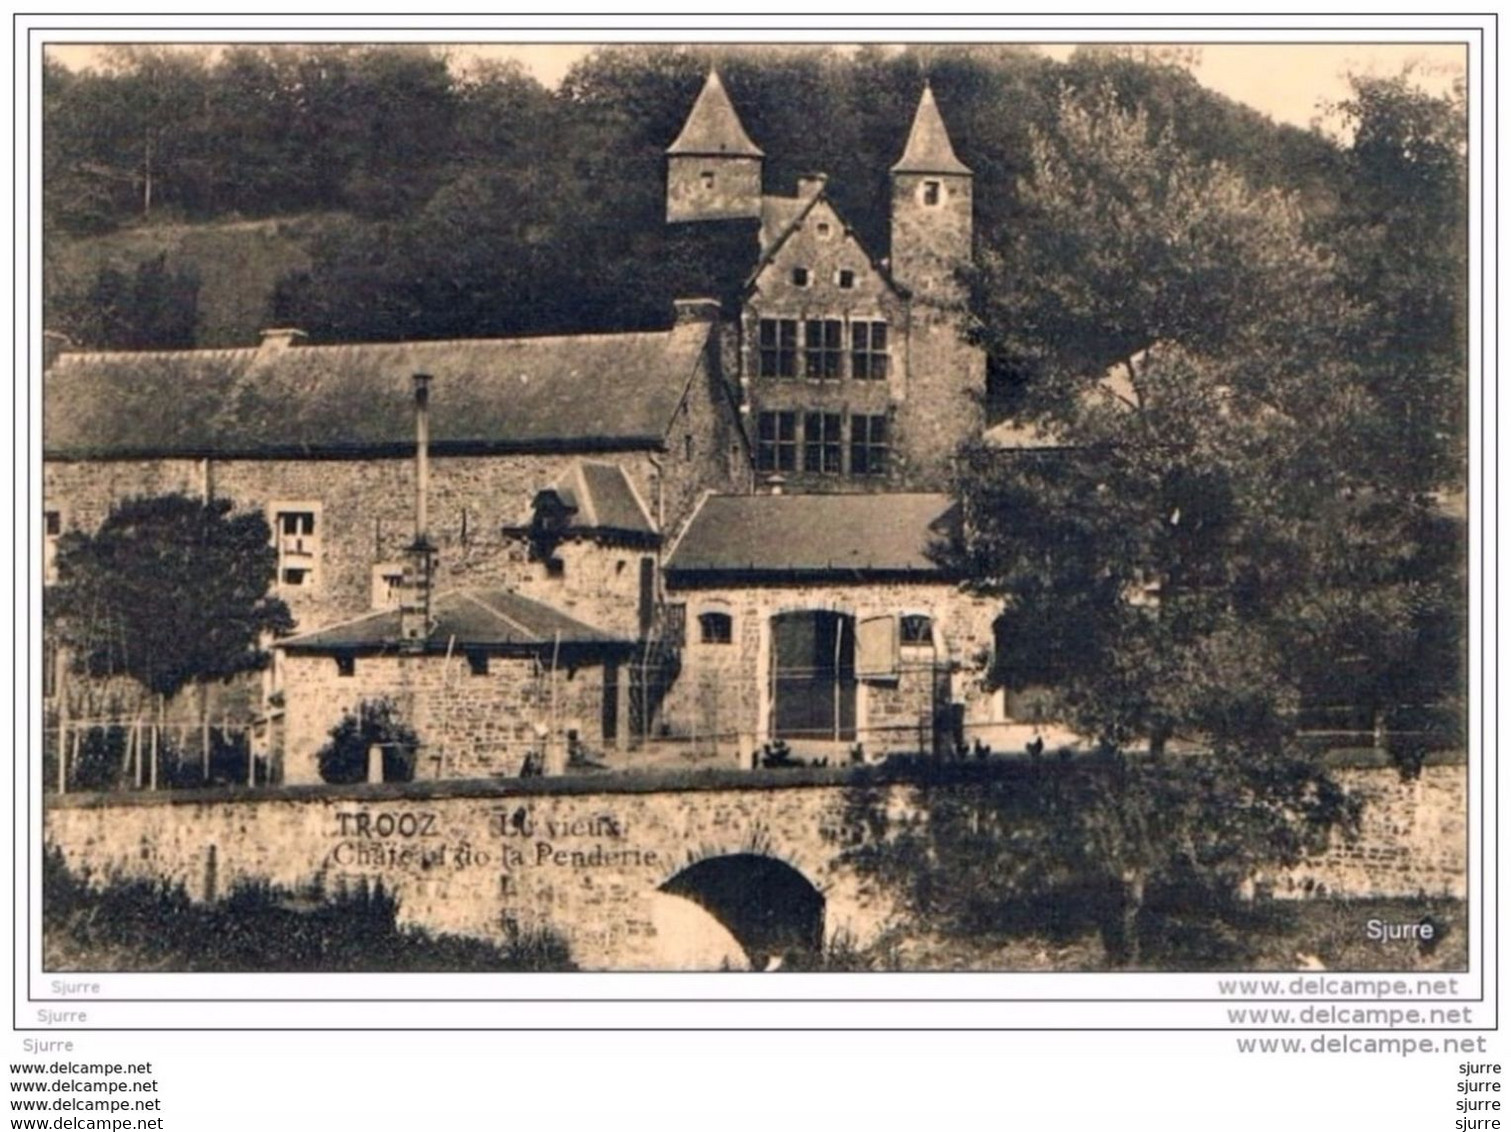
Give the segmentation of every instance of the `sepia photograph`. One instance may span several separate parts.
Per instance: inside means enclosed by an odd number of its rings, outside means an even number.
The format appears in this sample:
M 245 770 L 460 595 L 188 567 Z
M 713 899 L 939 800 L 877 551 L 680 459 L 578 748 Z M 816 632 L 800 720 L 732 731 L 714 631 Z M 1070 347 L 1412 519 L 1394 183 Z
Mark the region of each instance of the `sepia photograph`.
M 41 366 L 40 664 L 31 689 L 42 741 L 26 768 L 41 799 L 42 969 L 47 972 L 781 972 L 1468 972 L 1471 952 L 1470 768 L 1470 58 L 1461 43 L 993 43 L 46 43 L 40 59 Z

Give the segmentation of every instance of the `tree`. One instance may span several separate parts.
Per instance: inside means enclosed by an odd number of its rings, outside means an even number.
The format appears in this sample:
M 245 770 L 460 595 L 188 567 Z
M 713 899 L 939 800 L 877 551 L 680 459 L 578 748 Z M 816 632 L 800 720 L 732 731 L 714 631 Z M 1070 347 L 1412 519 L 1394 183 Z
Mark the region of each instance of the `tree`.
M 963 466 L 958 487 L 966 520 L 962 538 L 942 553 L 978 592 L 1002 598 L 997 679 L 1008 686 L 1053 683 L 1066 721 L 1100 745 L 1099 762 L 1037 789 L 1046 818 L 996 856 L 1000 900 L 1072 882 L 1106 894 L 1101 921 L 1113 955 L 1134 961 L 1150 896 L 1201 891 L 1208 908 L 1258 870 L 1290 864 L 1331 825 L 1348 825 L 1353 807 L 1296 732 L 1302 696 L 1362 658 L 1382 672 L 1417 657 L 1441 591 L 1431 503 L 1372 449 L 1390 382 L 1344 348 L 1364 310 L 1340 278 L 1334 258 L 1312 241 L 1294 198 L 1255 188 L 1223 165 L 1196 159 L 1107 89 L 1064 93 L 1056 131 L 1033 131 L 1034 178 L 1020 190 L 1029 220 L 1008 245 L 986 248 L 975 291 L 981 341 L 1021 376 L 1020 410 L 1062 445 L 1043 453 L 976 452 Z M 948 806 L 918 834 L 944 870 L 954 866 Z
M 196 346 L 200 281 L 191 269 L 169 270 L 166 253 L 139 262 L 131 275 L 107 264 L 100 267 L 88 290 L 50 288 L 45 298 L 45 318 L 49 327 L 65 332 L 77 344 L 95 348 L 118 349 L 187 349 Z
M 402 719 L 393 703 L 386 699 L 360 702 L 355 714 L 349 712 L 329 731 L 330 741 L 316 754 L 321 780 L 334 784 L 349 784 L 367 781 L 369 750 L 375 744 L 382 749 L 382 777 L 385 782 L 411 781 L 414 776 L 416 758 L 420 743 L 417 734 Z
M 284 602 L 268 593 L 277 565 L 268 525 L 260 513 L 233 514 L 228 500 L 202 502 L 178 494 L 128 500 L 114 509 L 94 534 L 74 532 L 60 538 L 57 561 L 58 583 L 47 595 L 48 615 L 81 670 L 92 676 L 127 675 L 156 697 L 170 698 L 189 682 L 223 680 L 263 667 L 269 658 L 260 645 L 266 634 L 291 632 L 294 623 Z

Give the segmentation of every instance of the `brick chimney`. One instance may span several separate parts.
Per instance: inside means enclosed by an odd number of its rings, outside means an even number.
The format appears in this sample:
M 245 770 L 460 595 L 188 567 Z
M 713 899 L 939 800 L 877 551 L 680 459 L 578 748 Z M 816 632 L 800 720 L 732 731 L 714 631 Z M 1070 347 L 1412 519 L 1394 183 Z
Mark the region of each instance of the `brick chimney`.
M 307 334 L 301 330 L 293 328 L 268 328 L 262 330 L 258 350 L 259 356 L 272 356 L 297 345 L 307 338 Z
M 415 535 L 413 543 L 409 546 L 400 606 L 400 649 L 411 652 L 422 652 L 431 629 L 432 593 L 436 551 L 428 536 L 429 420 L 428 411 L 430 375 L 416 372 L 413 376 L 416 439 L 415 484 Z
M 797 182 L 797 195 L 799 199 L 808 200 L 817 195 L 823 190 L 827 183 L 828 174 L 820 172 L 811 172 L 798 175 Z

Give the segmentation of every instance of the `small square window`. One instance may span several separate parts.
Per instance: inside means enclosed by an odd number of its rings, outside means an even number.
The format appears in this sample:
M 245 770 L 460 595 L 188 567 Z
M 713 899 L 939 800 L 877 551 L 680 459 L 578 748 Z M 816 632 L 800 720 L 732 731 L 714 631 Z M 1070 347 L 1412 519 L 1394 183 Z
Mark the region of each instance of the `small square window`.
M 715 186 L 715 173 L 711 170 L 705 170 L 700 173 L 700 183 L 701 187 L 704 192 L 711 192 Z
M 465 654 L 471 675 L 476 676 L 485 676 L 489 674 L 489 656 L 485 653 L 472 651 Z
M 938 206 L 941 202 L 941 182 L 933 180 L 923 182 L 922 195 L 922 201 L 925 206 Z
M 728 614 L 717 612 L 707 612 L 699 615 L 700 637 L 702 644 L 728 644 L 732 642 L 732 617 Z
M 793 269 L 791 277 L 793 285 L 805 288 L 809 286 L 810 280 L 810 275 L 809 270 L 805 267 L 798 267 Z
M 405 577 L 404 564 L 397 562 L 387 562 L 374 565 L 372 569 L 371 588 L 371 604 L 373 609 L 380 610 L 398 609 L 402 601 Z
M 275 543 L 278 553 L 278 581 L 281 586 L 311 588 L 316 584 L 320 564 L 323 523 L 320 504 L 315 502 L 272 503 L 269 508 Z
M 356 657 L 351 654 L 338 654 L 335 658 L 339 677 L 353 677 L 355 673 Z
M 912 614 L 900 618 L 899 634 L 900 644 L 906 647 L 929 647 L 933 645 L 932 627 L 932 619 L 926 615 Z
M 837 284 L 842 289 L 853 289 L 855 285 L 855 271 L 848 269 L 841 269 L 837 274 Z
M 823 240 L 827 240 L 831 238 L 832 234 L 832 226 L 827 222 L 819 222 L 816 226 L 816 232 L 818 237 Z

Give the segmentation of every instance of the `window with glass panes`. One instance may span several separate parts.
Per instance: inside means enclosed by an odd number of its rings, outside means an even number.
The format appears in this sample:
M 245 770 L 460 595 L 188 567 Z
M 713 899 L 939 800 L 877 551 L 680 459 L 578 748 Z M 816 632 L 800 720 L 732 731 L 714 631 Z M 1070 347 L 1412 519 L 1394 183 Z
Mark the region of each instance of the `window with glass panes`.
M 856 415 L 851 417 L 851 472 L 855 475 L 882 475 L 886 473 L 888 460 L 887 417 L 883 415 Z
M 758 418 L 757 441 L 757 468 L 761 471 L 796 471 L 797 442 L 796 433 L 796 414 L 792 412 L 761 412 Z
M 843 350 L 843 323 L 838 320 L 810 320 L 805 323 L 804 373 L 807 377 L 833 380 L 841 378 Z
M 761 319 L 759 323 L 760 375 L 764 377 L 791 378 L 797 376 L 797 360 L 798 322 L 794 319 Z
M 888 346 L 887 323 L 880 321 L 861 321 L 852 322 L 851 372 L 854 378 L 866 380 L 885 380 L 888 376 Z
M 842 419 L 839 413 L 809 412 L 804 417 L 804 450 L 803 471 L 828 475 L 839 475 L 842 471 Z

